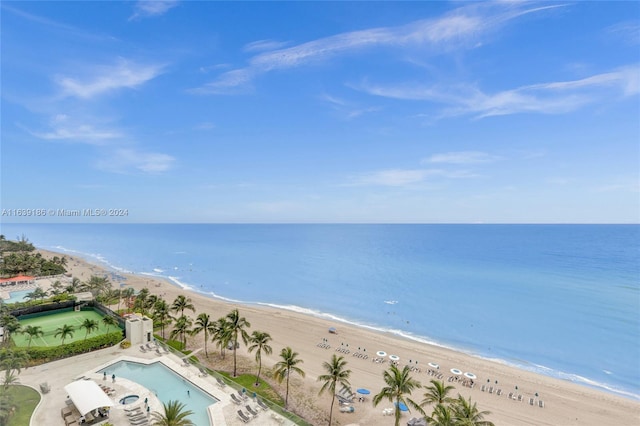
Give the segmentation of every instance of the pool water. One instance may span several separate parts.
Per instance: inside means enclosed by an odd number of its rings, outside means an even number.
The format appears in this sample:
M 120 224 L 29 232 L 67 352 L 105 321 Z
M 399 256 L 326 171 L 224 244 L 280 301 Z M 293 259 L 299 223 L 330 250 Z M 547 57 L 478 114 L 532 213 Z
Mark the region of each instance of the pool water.
M 139 398 L 139 396 L 137 395 L 130 395 L 120 399 L 119 403 L 123 405 L 130 404 L 137 401 Z
M 99 371 L 100 375 L 106 372 L 108 377 L 115 373 L 116 378 L 121 377 L 131 380 L 145 387 L 155 394 L 159 400 L 166 404 L 171 400 L 178 400 L 186 405 L 186 410 L 190 410 L 194 413 L 188 417 L 195 425 L 201 426 L 210 425 L 207 407 L 219 401 L 183 377 L 173 371 L 160 362 L 155 362 L 151 364 L 144 364 L 128 361 L 119 361 Z M 158 408 L 152 406 L 151 410 Z
M 31 290 L 27 290 L 13 291 L 9 292 L 9 299 L 3 299 L 4 303 L 7 304 L 19 302 L 25 302 L 29 299 L 25 299 L 25 296 L 30 293 L 31 293 L 36 289 L 29 289 Z

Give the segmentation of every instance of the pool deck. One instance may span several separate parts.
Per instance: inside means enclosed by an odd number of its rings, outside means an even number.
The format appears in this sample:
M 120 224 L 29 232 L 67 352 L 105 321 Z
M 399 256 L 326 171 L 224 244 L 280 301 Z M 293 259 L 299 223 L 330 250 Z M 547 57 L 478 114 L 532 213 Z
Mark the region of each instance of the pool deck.
M 235 392 L 228 386 L 224 389 L 220 388 L 212 376 L 201 377 L 195 367 L 184 367 L 177 356 L 172 354 L 162 355 L 148 352 L 143 353 L 136 347 L 124 349 L 113 347 L 25 369 L 19 375 L 20 383 L 32 387 L 41 393 L 42 399 L 31 419 L 30 426 L 40 425 L 61 426 L 65 425 L 60 413 L 62 408 L 66 407 L 67 394 L 63 388 L 74 380 L 91 380 L 115 389 L 115 393 L 111 397 L 116 405 L 111 410 L 109 418 L 95 424 L 101 424 L 108 421 L 117 426 L 130 425 L 124 409 L 138 406 L 146 410 L 144 400 L 148 397 L 148 404 L 152 412 L 162 408 L 162 404 L 151 391 L 132 381 L 117 377 L 114 383 L 110 377 L 105 380 L 102 374 L 95 372 L 119 360 L 126 360 L 142 363 L 161 362 L 220 401 L 208 407 L 211 425 L 220 426 L 228 425 L 233 426 L 244 424 L 237 416 L 238 407 L 232 401 L 229 392 Z M 262 412 L 252 423 L 268 426 L 273 425 L 292 425 L 293 423 L 278 416 L 272 412 Z M 117 404 L 120 399 L 131 394 L 140 396 L 139 400 L 126 406 Z M 40 390 L 40 384 L 46 382 L 51 390 L 44 395 Z M 248 405 L 257 406 L 250 399 Z

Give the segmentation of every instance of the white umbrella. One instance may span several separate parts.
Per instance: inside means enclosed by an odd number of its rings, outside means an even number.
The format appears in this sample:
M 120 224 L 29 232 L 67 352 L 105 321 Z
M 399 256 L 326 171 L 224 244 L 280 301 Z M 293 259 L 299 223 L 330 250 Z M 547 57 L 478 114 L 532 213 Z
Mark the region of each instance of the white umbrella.
M 455 375 L 461 375 L 462 373 L 462 371 L 458 369 L 454 368 L 453 368 L 449 371 Z
M 429 362 L 428 365 L 433 368 L 438 369 L 439 369 L 439 364 L 433 362 Z
M 398 361 L 400 360 L 399 356 L 395 355 L 389 355 L 389 359 L 393 361 Z
M 464 375 L 466 377 L 473 380 L 477 379 L 477 376 L 474 374 L 470 372 L 465 372 Z
M 377 353 L 376 351 L 376 355 L 379 357 L 385 357 L 387 356 L 386 352 L 382 351 L 378 351 Z

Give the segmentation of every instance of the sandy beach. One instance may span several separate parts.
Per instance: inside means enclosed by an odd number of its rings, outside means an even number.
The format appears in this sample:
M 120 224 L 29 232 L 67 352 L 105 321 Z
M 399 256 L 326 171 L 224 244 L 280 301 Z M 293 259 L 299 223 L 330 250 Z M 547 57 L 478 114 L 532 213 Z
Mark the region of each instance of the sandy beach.
M 259 330 L 271 333 L 273 355 L 263 355 L 263 369 L 267 370 L 277 362 L 280 349 L 290 345 L 304 362 L 301 366 L 306 373 L 306 378 L 293 377 L 289 406 L 313 424 L 321 424 L 328 415 L 331 400 L 328 395 L 318 396 L 320 384 L 315 378 L 324 373 L 322 363 L 329 360 L 333 354 L 343 355 L 352 371 L 350 379 L 353 389 L 365 388 L 371 391 L 364 402 L 354 402 L 355 413 L 339 413 L 337 402 L 334 408 L 334 417 L 341 425 L 388 425 L 393 423 L 392 417 L 384 416 L 383 410 L 392 406 L 391 402 L 384 402 L 374 408 L 371 399 L 383 387 L 382 372 L 389 366 L 389 362 L 381 363 L 371 362 L 378 350 L 397 355 L 401 366 L 407 365 L 416 366 L 421 370 L 412 374 L 414 378 L 426 386 L 433 377 L 428 372 L 430 362 L 439 364 L 439 371 L 446 382 L 455 386 L 454 395 L 460 394 L 477 402 L 479 409 L 492 412 L 485 418 L 499 425 L 634 425 L 640 423 L 640 402 L 635 401 L 569 382 L 533 373 L 444 348 L 423 344 L 396 336 L 284 310 L 252 305 L 238 305 L 204 296 L 178 287 L 168 282 L 146 276 L 126 275 L 126 286 L 139 290 L 146 287 L 153 293 L 161 296 L 170 303 L 181 293 L 190 297 L 196 308 L 196 314 L 188 313 L 193 317 L 205 311 L 215 318 L 220 318 L 236 307 L 251 324 L 250 331 Z M 67 268 L 72 275 L 83 281 L 94 275 L 110 274 L 105 268 L 63 253 L 68 259 Z M 473 372 L 477 377 L 474 388 L 463 387 L 459 382 L 447 382 L 453 368 L 466 372 Z M 256 372 L 253 354 L 248 354 L 243 344 L 237 353 L 244 359 L 239 363 L 241 372 Z M 208 364 L 215 368 L 225 369 L 231 357 L 222 360 L 210 344 Z M 189 346 L 194 350 L 203 347 L 203 336 L 189 338 Z M 423 398 L 423 392 L 419 390 L 411 398 L 419 403 Z M 507 398 L 512 391 L 522 396 L 522 401 Z M 367 353 L 367 359 L 353 357 L 354 352 Z M 350 351 L 348 355 L 335 350 L 347 345 Z M 39 280 L 39 285 L 47 288 L 51 280 Z M 331 348 L 320 348 L 318 343 L 326 340 Z M 403 413 L 405 422 L 417 413 Z M 337 334 L 328 333 L 330 327 L 336 327 Z M 53 252 L 41 251 L 45 256 L 54 256 Z M 428 315 L 428 304 L 425 300 L 425 315 Z M 544 407 L 539 407 L 538 400 L 544 401 Z M 530 398 L 534 398 L 535 405 L 529 405 Z M 495 390 L 489 394 L 490 385 Z

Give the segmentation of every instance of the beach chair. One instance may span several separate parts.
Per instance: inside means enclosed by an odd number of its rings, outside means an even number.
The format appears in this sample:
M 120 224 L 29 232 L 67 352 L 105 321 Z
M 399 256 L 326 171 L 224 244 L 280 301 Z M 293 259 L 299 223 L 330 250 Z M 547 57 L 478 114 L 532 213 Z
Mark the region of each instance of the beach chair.
M 199 377 L 205 377 L 209 375 L 209 374 L 205 369 L 201 368 L 199 368 L 200 374 L 199 372 Z
M 238 390 L 238 395 L 242 400 L 246 401 L 248 398 L 243 388 L 242 390 Z
M 493 394 L 494 390 L 494 387 L 492 386 L 490 387 L 488 392 L 491 394 Z
M 217 385 L 221 388 L 225 388 L 226 387 L 226 383 L 221 379 L 220 378 L 216 378 Z
M 499 397 L 500 396 L 502 395 L 502 389 L 498 389 L 496 393 Z
M 508 398 L 510 399 L 514 399 L 514 394 L 515 393 L 511 392 L 508 394 Z
M 481 386 L 481 391 L 484 392 L 486 388 L 486 386 L 484 385 Z
M 272 419 L 273 419 L 279 424 L 285 423 L 284 422 L 284 418 L 279 415 L 275 412 L 271 414 Z
M 269 408 L 261 399 L 257 399 L 257 403 L 259 407 L 266 411 L 270 409 Z
M 249 413 L 250 414 L 254 417 L 257 417 L 259 413 L 253 409 L 250 405 L 246 404 L 245 407 Z
M 147 351 L 147 349 L 143 346 L 141 344 L 140 349 L 140 351 L 144 353 L 148 352 Z
M 533 406 L 534 404 L 534 399 L 535 398 L 531 397 L 529 399 L 529 404 Z
M 230 396 L 233 402 L 238 405 L 242 404 L 242 402 L 235 394 L 231 394 Z
M 237 410 L 237 414 L 239 419 L 244 423 L 247 423 L 252 419 L 246 415 L 242 410 Z
M 538 404 L 540 408 L 544 408 L 545 405 L 543 400 L 539 400 L 538 403 Z

